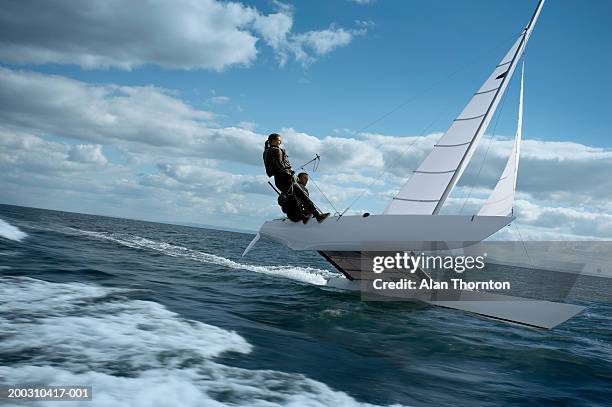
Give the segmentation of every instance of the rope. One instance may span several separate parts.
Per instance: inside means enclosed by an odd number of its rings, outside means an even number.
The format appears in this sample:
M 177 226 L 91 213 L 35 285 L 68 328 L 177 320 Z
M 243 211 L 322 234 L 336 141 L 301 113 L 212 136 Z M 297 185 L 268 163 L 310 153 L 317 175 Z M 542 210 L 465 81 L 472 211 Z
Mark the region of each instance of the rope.
M 339 213 L 335 206 L 334 206 L 332 202 L 327 196 L 321 189 L 318 185 L 313 179 L 312 182 L 320 193 L 321 193 L 326 200 L 330 205 L 334 211 L 335 213 L 335 215 Z
M 311 175 L 310 180 L 332 208 L 336 214 L 340 214 L 337 209 L 329 198 L 318 185 Z M 312 162 L 313 166 L 312 172 L 315 173 L 318 168 L 320 161 L 320 156 L 317 154 L 315 154 L 315 158 L 311 159 L 300 167 L 301 170 L 305 170 L 305 167 Z M 320 211 L 318 207 L 316 208 Z
M 377 177 L 367 185 L 366 189 L 357 197 L 353 200 L 341 214 L 338 220 L 357 202 L 368 192 L 369 188 L 381 179 L 395 164 L 400 157 L 401 156 L 396 156 L 388 165 L 387 169 L 382 169 Z M 440 117 L 450 109 L 450 107 L 448 107 L 439 113 L 426 127 L 422 129 L 418 136 L 408 145 L 407 150 L 413 147 L 416 143 L 440 118 Z
M 309 164 L 314 162 L 313 167 L 313 172 L 315 172 L 318 168 L 320 161 L 320 156 L 317 154 L 314 155 L 316 156 L 312 159 L 308 161 L 298 168 L 303 170 L 305 166 L 306 166 Z
M 518 234 L 519 238 L 521 242 L 526 256 L 529 263 L 531 267 L 535 269 L 535 266 L 531 259 L 531 258 L 527 250 L 526 246 L 519 229 L 518 230 L 518 226 L 516 223 L 512 223 Z

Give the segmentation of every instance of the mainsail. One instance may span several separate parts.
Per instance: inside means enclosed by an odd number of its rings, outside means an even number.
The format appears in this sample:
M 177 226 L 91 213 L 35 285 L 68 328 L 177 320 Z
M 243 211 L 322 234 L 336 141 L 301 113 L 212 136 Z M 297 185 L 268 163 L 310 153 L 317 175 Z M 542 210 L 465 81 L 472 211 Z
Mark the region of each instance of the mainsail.
M 505 91 L 528 41 L 544 3 L 544 0 L 540 0 L 528 25 L 488 78 L 472 98 L 444 135 L 438 142 L 395 197 L 385 211 L 384 214 L 437 214 L 461 176 L 475 151 L 479 141 L 487 128 Z
M 477 215 L 494 216 L 507 216 L 512 214 L 516 187 L 516 183 L 520 150 L 520 145 L 522 134 L 523 98 L 524 74 L 524 62 L 521 73 L 521 82 L 519 102 L 518 123 L 513 148 L 504 170 L 493 191 Z

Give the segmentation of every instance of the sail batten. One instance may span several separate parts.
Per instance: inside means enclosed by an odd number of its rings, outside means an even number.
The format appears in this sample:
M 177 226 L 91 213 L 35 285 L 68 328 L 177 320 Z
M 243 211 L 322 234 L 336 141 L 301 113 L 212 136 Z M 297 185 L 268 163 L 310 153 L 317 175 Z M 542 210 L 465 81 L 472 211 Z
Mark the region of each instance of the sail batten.
M 500 88 L 495 88 L 488 90 L 484 91 L 480 91 L 473 94 L 475 95 L 485 94 L 488 93 L 493 92 L 498 90 Z
M 500 62 L 471 99 L 430 153 L 423 161 L 387 208 L 384 214 L 437 214 L 464 171 L 492 118 L 514 72 L 519 58 L 522 54 L 545 0 L 540 1 L 529 23 Z M 442 178 L 441 174 L 451 175 Z

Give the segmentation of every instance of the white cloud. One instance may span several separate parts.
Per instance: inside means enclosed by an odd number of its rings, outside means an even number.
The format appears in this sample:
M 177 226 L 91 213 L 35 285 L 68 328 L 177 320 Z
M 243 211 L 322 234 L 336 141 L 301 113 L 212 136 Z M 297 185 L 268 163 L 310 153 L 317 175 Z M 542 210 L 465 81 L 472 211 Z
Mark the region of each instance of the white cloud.
M 230 100 L 230 98 L 226 96 L 214 96 L 210 98 L 210 101 L 214 104 L 220 105 L 225 104 L 227 104 Z
M 86 163 L 95 163 L 103 165 L 107 164 L 107 159 L 102 150 L 102 146 L 98 144 L 94 145 L 79 144 L 72 147 L 68 154 L 68 159 L 71 161 Z
M 316 54 L 322 55 L 327 53 L 338 47 L 346 45 L 352 40 L 354 33 L 341 28 L 330 27 L 329 29 L 317 31 L 310 31 L 296 36 L 295 41 L 301 45 L 313 49 Z
M 238 127 L 250 131 L 254 131 L 257 126 L 257 123 L 249 121 L 241 121 L 240 123 L 239 121 Z
M 133 87 L 110 85 L 93 85 L 59 76 L 11 70 L 0 67 L 0 104 L 4 107 L 0 112 L 0 119 L 3 123 L 37 130 L 43 132 L 93 142 L 107 142 L 111 139 L 138 142 L 153 145 L 176 145 L 182 143 L 181 135 L 194 135 L 200 127 L 200 123 L 214 118 L 212 113 L 194 109 L 162 89 L 151 86 Z
M 347 1 L 355 3 L 362 5 L 365 5 L 374 3 L 377 0 L 347 0 Z
M 76 148 L 63 142 L 49 141 L 28 133 L 0 130 L 0 171 L 3 175 L 0 184 L 2 191 L 2 202 L 77 211 L 145 219 L 207 223 L 219 223 L 215 216 L 221 213 L 231 215 L 233 210 L 224 203 L 229 201 L 232 206 L 244 212 L 246 207 L 253 218 L 250 227 L 256 228 L 256 216 L 270 217 L 278 214 L 273 193 L 268 187 L 265 176 L 253 176 L 229 173 L 209 166 L 207 162 L 197 163 L 193 159 L 191 164 L 159 164 L 156 172 L 141 175 L 136 167 L 126 164 L 121 165 L 74 161 L 70 157 L 73 152 L 93 151 L 97 148 Z M 233 214 L 236 219 L 244 219 L 244 214 Z
M 392 174 L 406 179 L 431 150 L 434 144 L 442 135 L 442 133 L 434 133 L 424 136 L 392 136 L 370 133 L 365 133 L 361 135 L 368 144 L 374 145 L 383 157 L 385 170 Z
M 167 2 L 104 0 L 45 2 L 23 0 L 4 4 L 0 11 L 0 60 L 12 64 L 75 64 L 87 69 L 96 69 L 114 67 L 128 70 L 146 64 L 152 64 L 175 69 L 203 69 L 222 70 L 228 67 L 249 65 L 256 59 L 258 42 L 267 44 L 277 52 L 281 61 L 286 62 L 288 48 L 294 48 L 294 54 L 302 59 L 315 60 L 292 39 L 293 13 L 292 7 L 276 2 L 277 12 L 265 15 L 253 7 L 237 2 L 225 2 L 214 0 L 181 0 Z M 319 55 L 350 42 L 351 32 L 340 29 L 320 31 L 320 35 L 330 37 L 326 40 L 309 40 L 310 46 Z M 318 37 L 317 30 L 304 34 L 308 37 Z
M 365 35 L 367 32 L 367 27 L 363 27 L 349 30 L 332 25 L 328 29 L 311 31 L 296 35 L 289 39 L 279 51 L 281 66 L 287 60 L 287 53 L 292 53 L 296 60 L 300 61 L 305 65 L 311 64 L 316 60 L 316 56 L 322 56 L 340 47 L 348 45 L 352 41 L 355 36 Z
M 375 185 L 384 185 L 384 176 L 376 177 L 365 176 L 361 173 L 357 172 L 353 172 L 351 173 L 344 173 L 326 174 L 322 176 L 321 180 L 325 182 L 334 182 L 339 184 L 348 185 L 366 185 L 370 186 Z
M 234 2 L 220 2 L 212 0 L 178 0 L 173 2 L 123 1 L 118 0 L 43 2 L 25 0 L 3 5 L 0 14 L 1 37 L 0 58 L 8 63 L 48 63 L 77 64 L 85 68 L 117 67 L 127 69 L 148 63 L 156 64 L 170 68 L 202 68 L 219 70 L 234 64 L 247 64 L 253 61 L 257 53 L 255 46 L 257 39 L 247 28 L 259 14 L 256 10 Z
M 20 169 L 26 169 L 32 172 L 50 174 L 71 174 L 89 171 L 98 171 L 100 166 L 107 164 L 107 160 L 101 150 L 101 146 L 91 145 L 70 146 L 65 144 L 45 140 L 40 137 L 24 132 L 7 129 L 0 127 L 0 166 L 4 167 L 3 176 L 7 177 L 14 169 L 17 176 Z
M 293 55 L 295 59 L 304 65 L 308 65 L 316 61 L 317 57 L 327 54 L 340 47 L 348 45 L 355 36 L 366 35 L 368 28 L 374 26 L 373 22 L 356 21 L 357 29 L 346 29 L 332 24 L 328 29 L 314 30 L 296 34 L 291 32 L 293 21 L 293 8 L 276 2 L 280 12 L 266 16 L 258 16 L 255 20 L 253 27 L 262 37 L 267 44 L 274 49 L 281 66 L 287 63 L 289 56 Z
M 317 154 L 322 155 L 321 170 L 334 168 L 353 169 L 359 170 L 382 168 L 384 164 L 382 153 L 375 148 L 375 146 L 367 142 L 353 138 L 327 137 L 321 139 L 311 135 L 297 131 L 291 128 L 282 128 L 281 133 L 288 150 L 292 155 L 292 161 L 295 166 L 300 165 L 311 159 Z
M 111 144 L 129 154 L 135 155 L 210 158 L 261 166 L 261 151 L 266 135 L 258 134 L 248 128 L 232 127 L 217 127 L 212 121 L 216 115 L 210 112 L 195 109 L 172 95 L 169 91 L 151 86 L 135 87 L 108 85 L 93 85 L 59 76 L 12 70 L 0 68 L 0 104 L 5 107 L 0 111 L 0 121 L 6 126 L 23 129 L 36 134 L 49 134 L 95 144 Z M 383 168 L 382 154 L 369 143 L 362 140 L 333 137 L 319 138 L 290 129 L 282 129 L 294 164 L 303 163 L 318 153 L 326 157 L 323 165 L 328 168 Z
M 222 208 L 221 207 L 221 212 L 225 214 L 238 214 L 240 213 L 242 208 L 240 208 L 240 206 L 230 202 L 224 202 Z
M 271 191 L 267 183 L 268 178 L 265 176 L 255 176 L 231 173 L 206 166 L 189 164 L 157 164 L 158 174 L 143 178 L 143 182 L 153 186 L 162 184 L 163 186 L 204 193 L 212 191 L 219 193 L 250 193 L 268 195 Z
M 601 211 L 612 211 L 612 193 L 612 179 L 608 176 L 612 171 L 612 149 L 593 147 L 571 142 L 544 141 L 527 139 L 522 142 L 517 188 L 521 192 L 528 193 L 531 197 L 548 203 L 563 202 L 567 205 L 582 206 L 586 205 Z M 495 138 L 491 144 L 485 161 L 484 153 L 489 142 L 485 140 L 481 141 L 480 151 L 475 155 L 460 184 L 472 184 L 478 187 L 490 188 L 495 184 L 507 159 L 513 140 Z
M 254 29 L 259 33 L 268 45 L 275 49 L 279 49 L 283 47 L 291 30 L 293 23 L 292 9 L 286 9 L 281 12 L 272 14 L 265 16 L 261 15 L 256 18 L 253 24 Z

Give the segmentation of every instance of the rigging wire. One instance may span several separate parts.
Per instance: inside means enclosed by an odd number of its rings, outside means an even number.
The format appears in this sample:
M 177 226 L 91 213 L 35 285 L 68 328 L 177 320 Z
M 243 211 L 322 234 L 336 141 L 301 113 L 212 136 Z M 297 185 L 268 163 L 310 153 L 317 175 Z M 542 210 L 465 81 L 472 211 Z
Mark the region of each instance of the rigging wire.
M 339 214 L 339 212 L 331 200 L 323 191 L 315 181 L 313 176 L 311 174 L 310 180 L 332 208 L 336 214 L 334 215 Z M 317 171 L 320 161 L 320 156 L 317 154 L 315 154 L 315 157 L 298 168 L 304 171 L 306 166 L 312 163 L 313 167 L 312 171 L 313 173 Z
M 326 200 L 332 208 L 334 211 L 334 215 L 338 215 L 339 213 L 339 212 L 336 208 L 332 202 L 313 179 L 312 182 L 318 190 Z
M 339 219 L 357 202 L 369 191 L 369 188 L 379 181 L 388 171 L 388 169 L 383 168 L 377 177 L 367 185 L 363 192 L 352 201 L 343 211 L 340 215 Z M 440 113 L 420 132 L 418 136 L 415 136 L 413 141 L 406 147 L 406 150 L 410 150 L 423 135 L 439 120 L 441 116 L 449 110 L 449 107 Z M 392 168 L 397 161 L 401 157 L 398 155 L 389 163 L 388 168 Z
M 529 263 L 531 267 L 535 269 L 535 265 L 532 261 L 531 257 L 528 252 L 525 242 L 516 223 L 512 223 L 511 225 L 515 228 L 517 232 L 526 256 Z
M 405 100 L 389 111 L 383 114 L 355 132 L 359 133 L 379 122 L 401 109 L 410 103 L 418 99 L 462 71 L 469 67 L 474 65 L 476 61 L 481 59 L 485 56 L 500 48 L 502 44 L 506 44 L 509 40 L 518 37 L 514 34 L 507 37 L 494 46 L 487 49 L 481 57 L 465 64 L 461 66 L 443 78 L 436 81 L 420 92 Z M 522 35 L 522 33 L 518 35 Z

